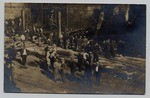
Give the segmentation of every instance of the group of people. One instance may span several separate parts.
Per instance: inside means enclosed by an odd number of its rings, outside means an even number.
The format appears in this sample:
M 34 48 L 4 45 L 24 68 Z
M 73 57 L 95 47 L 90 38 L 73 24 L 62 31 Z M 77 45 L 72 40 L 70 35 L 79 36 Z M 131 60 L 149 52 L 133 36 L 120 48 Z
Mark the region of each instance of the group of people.
M 76 77 L 76 73 L 77 71 L 81 72 L 84 71 L 84 74 L 85 78 L 84 78 L 89 86 L 92 86 L 92 81 L 91 77 L 94 75 L 96 80 L 96 84 L 99 85 L 100 85 L 100 80 L 102 69 L 102 67 L 99 61 L 99 59 L 100 55 L 104 55 L 104 57 L 108 58 L 116 56 L 117 46 L 115 42 L 115 41 L 109 39 L 104 41 L 102 45 L 99 44 L 99 42 L 93 39 L 89 39 L 82 33 L 89 32 L 85 30 L 80 30 L 75 32 L 74 34 L 70 34 L 67 32 L 62 32 L 62 36 L 58 38 L 57 32 L 50 32 L 47 37 L 44 33 L 44 30 L 41 28 L 36 28 L 34 25 L 32 28 L 28 28 L 20 33 L 16 33 L 21 31 L 12 32 L 14 37 L 17 34 L 21 35 L 20 36 L 20 40 L 22 44 L 22 47 L 20 51 L 22 64 L 25 68 L 28 68 L 28 65 L 26 64 L 27 60 L 28 52 L 26 45 L 26 42 L 29 41 L 33 43 L 38 43 L 38 45 L 40 45 L 40 41 L 42 41 L 45 43 L 41 43 L 46 45 L 46 46 L 43 51 L 45 51 L 45 62 L 47 63 L 48 69 L 52 70 L 54 82 L 55 81 L 56 81 L 60 78 L 64 83 L 65 81 L 65 75 L 64 70 L 68 67 L 70 68 L 70 72 L 72 77 L 74 78 Z M 64 58 L 60 58 L 59 54 L 57 52 L 57 47 L 60 47 L 66 49 L 71 49 L 79 53 L 78 54 L 75 58 L 73 52 L 70 56 L 70 60 L 66 61 Z M 15 51 L 15 47 L 13 46 L 8 49 L 8 51 L 10 64 L 12 64 L 12 61 L 15 60 L 15 57 L 17 53 Z M 77 61 L 75 60 L 77 57 Z
M 116 41 L 111 40 L 111 42 L 109 38 L 108 40 L 104 40 L 103 43 L 104 47 L 103 45 L 104 48 L 103 49 L 105 58 L 109 58 L 108 59 L 111 57 L 115 57 L 116 55 L 117 50 L 117 46 L 115 42 Z
M 64 83 L 65 81 L 65 72 L 64 70 L 70 69 L 70 73 L 72 78 L 75 79 L 76 77 L 76 72 L 83 72 L 84 70 L 84 79 L 85 79 L 87 84 L 91 87 L 92 85 L 92 77 L 94 74 L 96 81 L 96 83 L 99 87 L 100 83 L 100 79 L 101 75 L 102 67 L 98 59 L 96 59 L 94 60 L 93 54 L 92 52 L 88 52 L 82 51 L 84 52 L 79 52 L 77 56 L 76 56 L 72 53 L 69 54 L 70 59 L 68 60 L 65 59 L 60 57 L 61 56 L 57 53 L 57 49 L 56 45 L 54 45 L 51 47 L 48 45 L 47 44 L 44 50 L 45 52 L 45 60 L 47 63 L 47 67 L 48 65 L 49 70 L 51 70 L 53 74 L 53 77 L 54 81 L 58 81 L 56 80 L 61 79 Z
M 57 53 L 57 49 L 55 48 L 57 48 L 55 44 L 50 48 L 48 44 L 47 44 L 45 48 L 44 49 L 45 54 L 44 52 L 45 61 L 49 70 L 51 68 L 52 69 L 53 77 L 54 81 L 56 81 L 60 76 L 61 78 L 64 83 L 64 70 L 66 66 L 64 58 L 59 58 L 59 54 Z

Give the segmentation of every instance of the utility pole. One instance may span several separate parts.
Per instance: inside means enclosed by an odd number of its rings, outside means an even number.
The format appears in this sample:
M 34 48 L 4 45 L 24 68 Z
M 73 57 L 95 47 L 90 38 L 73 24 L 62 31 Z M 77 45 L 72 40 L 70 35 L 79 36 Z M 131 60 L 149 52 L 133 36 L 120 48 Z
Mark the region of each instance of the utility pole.
M 41 5 L 41 22 L 43 25 L 43 2 Z
M 22 12 L 22 22 L 23 20 L 22 25 L 23 23 L 22 27 L 23 25 L 23 29 L 24 31 L 26 27 L 25 23 L 26 25 L 25 16 L 25 9 L 23 9 Z
M 67 30 L 68 28 L 68 3 L 67 6 L 66 12 L 67 14 L 66 13 L 67 20 L 66 18 L 67 22 L 66 20 L 67 24 L 66 22 L 67 26 Z
M 61 13 L 62 12 L 58 11 L 58 33 L 57 44 L 60 45 L 60 39 L 62 39 L 61 28 Z
M 96 29 L 95 35 L 96 37 L 99 33 L 99 29 L 100 31 L 104 18 L 104 12 L 101 12 L 100 14 L 98 23 Z
M 59 10 L 58 15 L 58 28 L 59 26 L 58 30 L 59 28 L 58 33 L 58 37 L 60 40 L 61 36 L 61 12 Z

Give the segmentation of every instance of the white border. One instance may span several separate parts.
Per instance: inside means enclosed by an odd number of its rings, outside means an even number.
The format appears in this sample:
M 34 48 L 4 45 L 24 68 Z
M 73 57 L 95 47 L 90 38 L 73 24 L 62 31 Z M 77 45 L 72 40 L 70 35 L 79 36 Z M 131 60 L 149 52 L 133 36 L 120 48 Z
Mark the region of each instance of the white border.
M 0 70 L 0 97 L 3 98 L 24 98 L 28 97 L 33 98 L 42 98 L 40 97 L 49 98 L 54 98 L 52 97 L 61 98 L 70 98 L 87 97 L 100 97 L 111 98 L 109 97 L 118 98 L 128 98 L 126 97 L 132 98 L 136 97 L 137 98 L 149 98 L 150 96 L 150 64 L 150 50 L 150 40 L 147 38 L 150 38 L 150 28 L 149 30 L 150 22 L 150 18 L 149 20 L 150 14 L 150 0 L 0 0 L 0 34 L 0 63 L 1 61 Z M 3 88 L 4 70 L 3 71 L 4 67 L 2 66 L 4 66 L 3 62 L 4 62 L 3 56 L 4 44 L 4 2 L 24 2 L 29 3 L 27 2 L 34 3 L 53 3 L 87 3 L 92 4 L 90 3 L 96 4 L 94 3 L 107 4 L 146 4 L 147 6 L 147 25 L 146 42 L 146 54 L 147 52 L 146 59 L 146 90 L 145 95 L 97 95 L 92 94 L 94 95 L 85 94 L 87 95 L 73 94 L 28 94 L 16 93 L 18 94 L 10 93 L 4 93 Z

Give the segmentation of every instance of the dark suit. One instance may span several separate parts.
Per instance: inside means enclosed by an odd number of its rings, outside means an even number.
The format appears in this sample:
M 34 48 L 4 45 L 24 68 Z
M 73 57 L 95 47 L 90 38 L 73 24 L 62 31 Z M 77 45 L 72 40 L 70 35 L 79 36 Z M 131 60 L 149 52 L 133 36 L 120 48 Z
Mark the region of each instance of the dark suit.
M 99 65 L 98 67 L 97 63 L 94 68 L 95 69 L 94 72 L 96 79 L 96 83 L 98 87 L 100 84 L 101 71 L 101 66 Z M 97 66 L 97 70 L 96 68 Z

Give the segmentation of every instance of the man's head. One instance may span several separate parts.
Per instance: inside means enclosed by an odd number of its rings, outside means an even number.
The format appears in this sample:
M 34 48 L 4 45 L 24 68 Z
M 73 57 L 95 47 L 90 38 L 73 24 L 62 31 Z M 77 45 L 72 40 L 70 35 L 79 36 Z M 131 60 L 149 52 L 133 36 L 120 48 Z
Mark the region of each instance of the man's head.
M 120 8 L 116 7 L 112 10 L 114 11 L 113 14 L 114 15 L 119 14 L 119 9 Z

